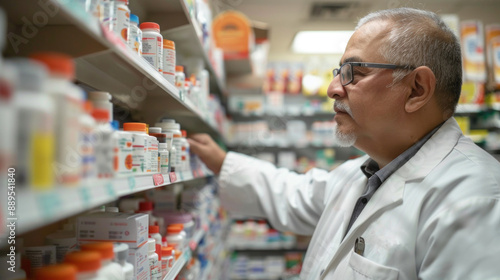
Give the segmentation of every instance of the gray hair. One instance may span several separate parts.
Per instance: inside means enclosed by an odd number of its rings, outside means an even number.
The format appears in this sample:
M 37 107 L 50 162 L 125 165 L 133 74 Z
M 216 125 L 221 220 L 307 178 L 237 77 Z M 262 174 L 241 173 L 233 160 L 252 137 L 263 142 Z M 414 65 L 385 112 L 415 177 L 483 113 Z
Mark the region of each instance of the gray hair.
M 439 105 L 445 113 L 453 113 L 460 97 L 462 81 L 462 68 L 460 43 L 457 37 L 438 15 L 432 12 L 409 8 L 397 8 L 370 13 L 359 21 L 356 29 L 367 23 L 374 21 L 385 20 L 391 21 L 394 25 L 388 35 L 385 43 L 379 52 L 388 62 L 400 65 L 421 66 L 427 66 L 432 70 L 436 78 L 436 96 Z M 394 83 L 398 82 L 408 74 L 408 70 L 402 69 L 394 71 Z

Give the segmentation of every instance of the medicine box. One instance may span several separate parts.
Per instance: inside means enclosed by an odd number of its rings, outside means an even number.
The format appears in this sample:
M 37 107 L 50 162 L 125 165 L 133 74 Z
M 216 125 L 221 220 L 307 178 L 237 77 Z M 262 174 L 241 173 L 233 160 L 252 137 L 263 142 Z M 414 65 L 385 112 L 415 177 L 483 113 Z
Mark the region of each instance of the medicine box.
M 79 217 L 77 224 L 77 236 L 79 244 L 91 242 L 106 241 L 127 243 L 131 249 L 140 247 L 148 242 L 148 215 L 144 214 L 107 212 L 96 212 Z
M 148 245 L 147 243 L 137 248 L 129 249 L 128 255 L 127 262 L 131 263 L 134 267 L 134 272 L 135 278 L 133 279 L 140 280 L 150 280 L 150 270 L 148 258 Z

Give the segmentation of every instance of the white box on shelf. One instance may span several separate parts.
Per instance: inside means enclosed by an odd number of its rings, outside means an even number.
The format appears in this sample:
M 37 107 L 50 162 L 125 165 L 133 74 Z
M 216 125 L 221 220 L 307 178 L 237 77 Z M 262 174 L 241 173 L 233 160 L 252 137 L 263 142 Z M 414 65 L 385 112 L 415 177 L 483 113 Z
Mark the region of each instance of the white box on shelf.
M 148 214 L 142 214 L 121 213 L 111 212 L 95 212 L 79 217 L 77 224 L 77 237 L 79 244 L 84 243 L 100 241 L 120 242 L 127 243 L 131 249 L 140 247 L 147 243 L 149 226 L 148 225 Z
M 147 243 L 137 248 L 129 249 L 128 255 L 127 262 L 131 263 L 134 267 L 134 272 L 135 278 L 133 279 L 140 280 L 150 280 L 150 270 L 148 258 L 148 245 Z

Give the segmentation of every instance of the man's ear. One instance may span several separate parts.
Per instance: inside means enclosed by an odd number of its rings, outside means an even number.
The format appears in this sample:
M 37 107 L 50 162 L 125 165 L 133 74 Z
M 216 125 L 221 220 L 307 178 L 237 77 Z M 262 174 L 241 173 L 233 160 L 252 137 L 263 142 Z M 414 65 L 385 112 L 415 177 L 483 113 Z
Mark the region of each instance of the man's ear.
M 409 76 L 407 81 L 411 88 L 411 92 L 407 98 L 405 106 L 405 110 L 409 113 L 412 113 L 417 111 L 429 102 L 434 95 L 435 91 L 436 82 L 436 78 L 434 74 L 431 69 L 426 66 L 422 66 L 416 68 Z

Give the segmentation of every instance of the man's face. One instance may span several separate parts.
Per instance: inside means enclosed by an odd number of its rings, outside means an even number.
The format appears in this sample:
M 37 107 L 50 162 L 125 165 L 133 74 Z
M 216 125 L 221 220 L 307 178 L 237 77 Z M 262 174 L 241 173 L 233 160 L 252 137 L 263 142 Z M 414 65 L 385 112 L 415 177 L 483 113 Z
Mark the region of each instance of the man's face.
M 394 135 L 401 126 L 398 122 L 404 111 L 404 88 L 398 85 L 388 87 L 393 81 L 393 70 L 385 69 L 353 66 L 353 82 L 343 87 L 340 81 L 340 75 L 334 78 L 328 89 L 328 96 L 336 100 L 334 108 L 337 113 L 335 119 L 338 125 L 336 134 L 341 135 L 357 147 L 365 151 L 365 148 L 374 143 L 379 143 Z M 364 25 L 357 30 L 350 39 L 340 63 L 353 62 L 389 63 L 380 55 L 379 50 L 384 43 L 386 35 L 390 29 L 390 22 L 384 21 L 375 21 Z

